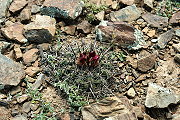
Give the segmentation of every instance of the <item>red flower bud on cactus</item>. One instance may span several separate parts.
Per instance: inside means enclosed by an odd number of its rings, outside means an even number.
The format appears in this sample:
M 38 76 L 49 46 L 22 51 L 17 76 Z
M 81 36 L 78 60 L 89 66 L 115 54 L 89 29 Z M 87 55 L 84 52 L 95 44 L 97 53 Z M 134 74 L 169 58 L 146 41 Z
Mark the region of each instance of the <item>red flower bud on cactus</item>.
M 99 55 L 96 55 L 95 51 L 92 52 L 90 52 L 87 54 L 86 52 L 82 53 L 80 53 L 80 55 L 78 59 L 77 60 L 77 64 L 80 65 L 96 66 L 97 66 L 99 58 Z
M 89 52 L 89 57 L 94 57 L 96 54 L 94 50 L 93 52 Z

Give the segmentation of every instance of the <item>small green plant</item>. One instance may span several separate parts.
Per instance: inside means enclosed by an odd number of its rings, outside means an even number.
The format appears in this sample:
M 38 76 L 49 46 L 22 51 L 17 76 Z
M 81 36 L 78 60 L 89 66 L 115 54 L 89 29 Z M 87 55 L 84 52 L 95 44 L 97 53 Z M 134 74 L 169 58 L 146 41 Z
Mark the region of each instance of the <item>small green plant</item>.
M 34 90 L 33 88 L 32 90 L 32 85 L 28 82 L 26 80 L 28 88 L 26 90 L 27 96 L 28 94 L 31 98 L 31 103 L 38 103 L 40 106 L 39 105 L 40 109 L 41 109 L 39 114 L 33 115 L 35 116 L 33 120 L 57 120 L 55 117 L 56 113 L 55 115 L 54 109 L 51 105 L 51 104 L 43 100 L 42 95 L 38 90 L 39 89 Z M 49 113 L 52 114 L 50 117 L 48 115 Z
M 92 22 L 96 20 L 95 14 L 96 14 L 107 9 L 108 7 L 106 5 L 102 5 L 98 6 L 95 4 L 90 3 L 88 0 L 84 0 L 84 4 L 85 2 L 84 7 L 84 12 L 83 12 L 85 16 L 86 14 L 86 19 L 90 22 Z
M 156 12 L 159 16 L 168 17 L 170 18 L 175 12 L 179 10 L 180 6 L 180 2 L 179 2 L 175 0 L 165 0 L 161 2 L 160 2 L 158 6 L 157 7 Z
M 121 52 L 115 52 L 110 49 L 114 49 L 113 45 L 96 45 L 96 42 L 86 44 L 82 42 L 82 44 L 76 44 L 77 42 L 75 41 L 69 44 L 65 41 L 60 44 L 57 44 L 57 46 L 51 49 L 50 53 L 45 53 L 43 58 L 46 63 L 44 65 L 47 75 L 49 74 L 49 77 L 51 77 L 50 83 L 51 83 L 58 89 L 62 92 L 63 96 L 65 92 L 65 96 L 69 104 L 71 111 L 80 110 L 82 106 L 88 103 L 88 99 L 94 99 L 96 100 L 105 97 L 113 95 L 113 91 L 119 90 L 114 87 L 115 80 L 114 76 L 119 73 L 118 65 L 116 64 L 125 60 L 125 55 Z

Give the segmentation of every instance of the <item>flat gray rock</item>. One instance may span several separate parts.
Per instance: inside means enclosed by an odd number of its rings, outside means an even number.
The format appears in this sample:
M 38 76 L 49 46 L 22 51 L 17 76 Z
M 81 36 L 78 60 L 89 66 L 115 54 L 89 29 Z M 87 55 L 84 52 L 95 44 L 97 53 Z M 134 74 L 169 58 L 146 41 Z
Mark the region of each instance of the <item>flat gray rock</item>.
M 169 41 L 171 41 L 172 38 L 174 34 L 174 30 L 172 29 L 162 34 L 158 37 L 158 43 L 157 44 L 160 49 L 164 49 Z
M 147 14 L 143 14 L 142 17 L 145 21 L 153 27 L 157 27 L 160 28 L 168 26 L 168 17 L 164 17 L 156 15 L 149 13 L 145 13 Z
M 172 104 L 176 104 L 179 100 L 179 97 L 177 96 L 176 95 L 173 91 L 167 88 L 162 87 L 154 83 L 149 83 L 149 87 L 148 87 L 146 99 L 145 104 L 146 107 L 150 108 L 154 107 L 155 108 L 163 108 L 168 107 L 168 105 Z
M 0 23 L 4 21 L 6 16 L 7 10 L 9 6 L 12 1 L 13 0 L 0 0 Z
M 43 15 L 48 15 L 48 16 L 61 18 L 68 19 L 74 19 L 80 15 L 82 11 L 83 3 L 81 0 L 45 0 L 43 6 L 44 7 L 40 9 L 42 10 L 40 10 Z
M 21 64 L 17 63 L 12 60 L 1 54 L 0 55 L 0 84 L 3 85 L 8 85 L 17 86 L 20 82 L 25 76 L 25 73 L 23 68 Z
M 110 17 L 111 21 L 121 21 L 122 23 L 122 21 L 126 22 L 130 22 L 134 20 L 135 20 L 141 16 L 141 11 L 137 9 L 139 8 L 136 7 L 136 5 L 130 5 L 132 6 L 128 6 L 124 8 L 119 10 L 120 11 L 112 12 L 110 13 Z

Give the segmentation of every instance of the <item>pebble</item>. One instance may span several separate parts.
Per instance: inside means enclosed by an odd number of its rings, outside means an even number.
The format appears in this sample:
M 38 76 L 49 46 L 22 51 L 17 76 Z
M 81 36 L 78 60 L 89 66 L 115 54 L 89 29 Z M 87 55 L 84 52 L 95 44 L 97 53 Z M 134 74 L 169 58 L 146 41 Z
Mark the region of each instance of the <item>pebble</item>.
M 156 33 L 156 31 L 154 30 L 149 30 L 147 34 L 149 37 L 153 37 Z
M 127 95 L 132 98 L 134 98 L 136 94 L 135 90 L 133 89 L 135 88 L 131 88 L 127 91 Z
M 25 94 L 22 95 L 17 97 L 17 102 L 20 103 L 24 102 L 25 101 L 29 98 L 29 96 Z
M 22 111 L 26 113 L 28 113 L 30 110 L 30 106 L 31 102 L 25 102 L 22 107 Z
M 174 60 L 180 64 L 180 54 L 176 54 L 174 58 Z

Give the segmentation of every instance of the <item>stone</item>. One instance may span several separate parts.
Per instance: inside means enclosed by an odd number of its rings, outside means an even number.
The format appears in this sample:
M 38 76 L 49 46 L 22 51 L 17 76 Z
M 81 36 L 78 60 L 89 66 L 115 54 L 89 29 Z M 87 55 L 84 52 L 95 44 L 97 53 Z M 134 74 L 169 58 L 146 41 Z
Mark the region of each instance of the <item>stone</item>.
M 23 68 L 21 64 L 17 63 L 12 60 L 1 54 L 0 55 L 0 84 L 4 85 L 8 85 L 17 86 L 25 76 L 25 73 Z
M 152 9 L 153 8 L 153 4 L 154 0 L 144 0 L 143 3 L 144 1 L 144 5 L 145 5 Z
M 15 87 L 10 91 L 10 93 L 12 96 L 17 94 L 17 93 L 21 92 L 21 87 L 19 86 Z
M 11 112 L 12 116 L 14 116 L 18 115 L 20 111 L 18 110 L 20 110 L 18 105 L 16 105 L 12 107 Z M 16 101 L 12 104 L 17 104 L 17 101 Z
M 10 11 L 14 13 L 21 10 L 22 9 L 28 4 L 28 1 L 26 0 L 13 0 L 13 1 L 10 6 L 9 8 L 9 12 Z
M 1 100 L 6 98 L 8 97 L 4 94 L 0 93 L 0 98 Z
M 156 43 L 158 40 L 159 39 L 152 39 L 151 42 Z
M 24 26 L 24 30 L 23 35 L 27 38 L 29 42 L 39 43 L 43 43 L 52 41 L 52 38 L 55 34 L 56 26 L 55 28 L 56 21 L 55 19 L 48 16 L 46 16 L 36 15 L 36 17 L 34 21 Z
M 12 50 L 7 54 L 5 56 L 13 60 L 15 60 L 15 57 L 14 50 Z
M 28 113 L 30 110 L 30 106 L 31 102 L 25 102 L 22 107 L 22 111 L 26 113 Z
M 11 114 L 9 110 L 7 108 L 0 106 L 0 117 L 1 115 L 0 120 L 9 120 L 11 116 Z
M 43 44 L 39 44 L 38 47 L 44 51 L 46 51 L 50 49 L 51 44 L 47 43 L 41 43 Z
M 99 7 L 102 5 L 108 6 L 112 5 L 113 1 L 111 0 L 89 0 L 87 1 L 91 4 L 93 4 Z M 85 2 L 85 4 L 86 4 L 86 3 Z
M 149 29 L 150 28 L 146 27 L 141 31 L 147 34 L 149 30 Z
M 87 21 L 85 20 L 83 21 L 77 25 L 77 30 L 82 33 L 87 34 L 91 32 L 92 28 L 92 25 Z
M 169 22 L 170 24 L 174 24 L 178 23 L 176 24 L 180 23 L 180 11 L 176 13 L 172 15 L 172 16 Z
M 32 83 L 33 83 L 37 80 L 33 78 L 28 76 L 27 74 L 25 79 L 29 82 Z
M 23 60 L 24 64 L 31 64 L 31 63 L 36 61 L 38 57 L 38 55 L 37 55 L 39 50 L 35 48 L 29 50 L 23 54 Z
M 94 16 L 99 20 L 99 21 L 104 20 L 105 12 L 106 11 L 102 11 L 98 13 Z
M 7 11 L 9 7 L 10 3 L 11 5 L 12 0 L 0 0 L 0 9 L 1 7 L 0 12 L 0 23 L 4 22 L 5 18 L 6 18 Z
M 135 2 L 135 0 L 120 0 L 121 3 L 128 5 L 133 5 Z
M 111 6 L 112 8 L 112 9 L 116 10 L 119 4 L 118 1 L 113 1 Z
M 14 48 L 15 56 L 16 60 L 17 60 L 21 59 L 23 55 L 21 50 L 18 46 L 17 48 Z
M 33 77 L 42 70 L 41 68 L 37 67 L 27 67 L 26 71 L 25 69 L 26 74 L 27 74 L 31 77 Z
M 132 6 L 128 6 L 124 8 L 119 10 L 119 11 L 112 12 L 110 13 L 110 17 L 111 21 L 121 21 L 122 23 L 122 21 L 126 22 L 130 22 L 134 20 L 135 20 L 141 16 L 141 11 L 139 10 L 138 9 L 135 5 L 130 5 Z
M 180 43 L 176 44 L 172 44 L 174 45 L 172 46 L 176 52 L 180 53 Z
M 18 115 L 14 117 L 10 120 L 28 120 L 25 116 L 21 115 Z
M 149 84 L 146 97 L 145 104 L 146 107 L 150 108 L 154 107 L 152 108 L 164 108 L 168 107 L 168 105 L 172 104 L 176 104 L 179 100 L 171 89 L 165 88 L 158 85 L 154 83 L 149 83 Z
M 134 112 L 130 110 L 132 109 L 132 107 L 129 102 L 129 100 L 125 97 L 117 98 L 119 97 L 109 97 L 107 98 L 106 98 L 97 103 L 93 103 L 87 106 L 84 106 L 81 111 L 82 111 L 82 114 L 83 120 L 95 120 L 99 119 L 104 118 L 104 120 L 137 120 L 137 118 Z
M 69 26 L 61 27 L 61 30 L 67 34 L 72 35 L 74 35 L 76 31 L 76 26 L 75 25 L 71 25 Z
M 11 44 L 11 43 L 3 41 L 0 41 L 0 53 L 3 53 Z
M 31 18 L 31 10 L 27 8 L 25 9 L 23 9 L 20 14 L 19 17 L 21 21 L 21 22 L 25 22 L 30 20 Z
M 141 72 L 146 72 L 154 67 L 154 66 L 156 62 L 156 55 L 155 54 L 151 54 L 151 55 L 146 56 L 142 58 L 137 61 L 138 70 L 143 71 Z
M 139 19 L 135 22 L 138 22 L 136 23 L 140 25 L 145 21 L 143 19 Z
M 35 104 L 31 103 L 30 105 L 30 109 L 34 111 L 36 111 L 38 109 L 39 105 L 40 104 Z
M 97 40 L 101 41 L 108 42 L 112 43 L 113 42 L 117 45 L 122 47 L 131 49 L 136 50 L 145 46 L 146 43 L 145 42 L 143 39 L 143 35 L 142 32 L 136 29 L 128 24 L 124 22 L 111 22 L 103 21 L 97 26 L 96 27 L 96 36 Z
M 45 75 L 44 74 L 40 74 L 37 78 L 37 79 L 33 85 L 32 84 L 32 89 L 35 90 L 39 88 L 42 84 L 45 79 Z
M 26 43 L 27 41 L 27 40 L 23 35 L 23 31 L 24 25 L 18 22 L 13 24 L 9 26 L 8 26 L 5 28 L 1 28 L 2 34 L 8 39 L 21 43 Z
M 17 102 L 20 103 L 21 103 L 27 100 L 29 97 L 27 94 L 23 94 L 23 95 L 17 97 Z
M 138 119 L 143 119 L 144 118 L 143 113 L 144 112 L 140 109 L 142 109 L 141 106 L 135 106 L 134 108 L 133 106 L 133 111 L 134 111 Z
M 162 34 L 158 37 L 158 41 L 157 45 L 160 49 L 164 49 L 169 41 L 171 41 L 172 38 L 174 34 L 174 30 L 172 29 Z
M 53 0 L 45 0 L 43 4 L 43 8 L 40 9 L 41 13 L 41 14 L 46 15 L 53 17 L 67 19 L 74 19 L 78 17 L 81 13 L 82 12 L 83 2 L 80 0 L 65 0 L 61 1 Z
M 134 98 L 136 94 L 135 90 L 133 89 L 135 88 L 131 88 L 127 91 L 127 95 L 132 98 Z
M 31 13 L 34 14 L 38 13 L 39 11 L 40 13 L 40 6 L 34 5 L 32 5 L 31 9 Z
M 175 35 L 179 37 L 180 37 L 180 28 L 175 30 Z
M 150 38 L 151 37 L 155 36 L 156 31 L 154 30 L 149 30 L 147 34 Z
M 151 24 L 149 25 L 153 27 L 162 28 L 168 26 L 168 17 L 164 17 L 156 15 L 150 13 L 146 13 L 142 15 L 142 18 L 149 24 Z
M 177 61 L 180 65 L 180 54 L 176 54 L 178 55 L 175 55 L 174 60 Z

